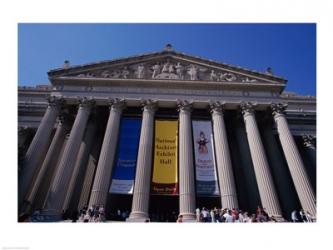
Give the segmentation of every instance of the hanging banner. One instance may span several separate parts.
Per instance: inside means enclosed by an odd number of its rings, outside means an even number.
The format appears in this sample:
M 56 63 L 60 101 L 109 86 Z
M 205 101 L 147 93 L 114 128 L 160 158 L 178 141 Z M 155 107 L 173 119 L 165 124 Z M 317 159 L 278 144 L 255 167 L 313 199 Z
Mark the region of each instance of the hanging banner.
M 193 133 L 193 137 L 195 157 L 196 181 L 196 187 L 198 195 L 208 195 L 212 196 L 219 195 L 219 190 L 214 155 L 214 147 L 211 123 L 210 121 L 196 121 L 192 121 Z
M 115 168 L 113 172 L 113 176 L 111 184 L 109 191 L 110 193 L 127 194 L 132 194 L 133 192 L 136 164 L 140 135 L 141 123 L 141 119 L 133 118 L 123 118 L 121 121 L 118 148 L 117 154 L 115 162 Z
M 153 175 L 152 184 L 152 194 L 166 194 L 173 195 L 178 194 L 178 168 L 177 163 L 178 127 L 178 121 L 171 121 L 155 120 L 155 136 L 154 159 Z

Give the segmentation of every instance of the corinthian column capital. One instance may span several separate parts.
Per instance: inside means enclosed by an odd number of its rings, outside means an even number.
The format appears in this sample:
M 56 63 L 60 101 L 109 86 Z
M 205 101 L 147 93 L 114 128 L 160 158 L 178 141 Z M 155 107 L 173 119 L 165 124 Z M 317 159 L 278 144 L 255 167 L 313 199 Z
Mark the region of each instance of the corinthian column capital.
M 126 101 L 125 99 L 113 98 L 115 99 L 110 99 L 108 100 L 108 104 L 110 107 L 110 109 L 117 111 L 122 111 L 126 106 Z
M 250 102 L 242 102 L 240 105 L 241 111 L 244 116 L 251 114 L 254 114 L 254 109 L 256 105 Z
M 212 114 L 215 113 L 223 115 L 224 111 L 224 108 L 225 104 L 223 101 L 222 103 L 218 101 L 216 102 L 211 102 L 210 105 L 210 111 Z
M 143 111 L 147 111 L 154 112 L 158 109 L 158 101 L 149 99 L 146 100 L 144 99 L 142 100 L 141 101 L 140 106 L 141 106 Z
M 302 137 L 304 146 L 308 148 L 315 148 L 315 137 L 311 135 L 303 135 Z
M 271 108 L 273 116 L 285 114 L 284 113 L 288 105 L 283 103 L 272 103 L 271 106 Z
M 186 100 L 177 100 L 177 108 L 178 112 L 190 112 L 192 111 L 193 103 Z
M 49 106 L 60 107 L 64 104 L 64 98 L 62 97 L 53 96 L 49 96 L 45 99 L 47 99 L 48 103 Z
M 79 105 L 79 107 L 86 108 L 90 108 L 95 104 L 95 100 L 92 98 L 83 97 L 78 99 Z

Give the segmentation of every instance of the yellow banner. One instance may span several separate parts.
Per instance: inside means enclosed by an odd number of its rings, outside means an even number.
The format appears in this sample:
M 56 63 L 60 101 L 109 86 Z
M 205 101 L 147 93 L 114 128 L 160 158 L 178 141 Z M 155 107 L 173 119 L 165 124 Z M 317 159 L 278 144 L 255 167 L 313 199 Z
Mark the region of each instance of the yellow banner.
M 155 120 L 155 138 L 154 163 L 152 185 L 152 192 L 156 194 L 178 194 L 178 169 L 177 158 L 178 147 L 177 149 L 178 141 L 178 121 Z

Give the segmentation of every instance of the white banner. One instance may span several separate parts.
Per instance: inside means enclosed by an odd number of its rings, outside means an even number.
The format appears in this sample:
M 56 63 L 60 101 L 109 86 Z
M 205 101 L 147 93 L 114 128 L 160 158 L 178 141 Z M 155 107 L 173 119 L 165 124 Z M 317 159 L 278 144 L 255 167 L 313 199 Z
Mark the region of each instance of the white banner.
M 123 180 L 113 179 L 112 182 L 110 189 L 110 192 L 120 194 L 132 194 L 133 192 L 134 180 Z
M 200 121 L 192 120 L 193 133 L 193 137 L 195 157 L 196 179 L 197 194 L 202 195 L 219 195 L 219 190 L 214 155 L 214 145 L 211 125 L 211 121 Z

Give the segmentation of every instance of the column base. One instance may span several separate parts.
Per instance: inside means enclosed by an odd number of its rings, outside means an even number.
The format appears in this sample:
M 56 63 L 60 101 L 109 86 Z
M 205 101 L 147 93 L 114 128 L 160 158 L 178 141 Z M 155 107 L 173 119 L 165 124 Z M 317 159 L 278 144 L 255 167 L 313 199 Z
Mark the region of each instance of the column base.
M 284 217 L 280 215 L 271 215 L 270 217 L 273 221 L 278 222 L 287 222 L 285 218 L 284 220 Z
M 193 213 L 182 213 L 178 214 L 183 216 L 183 222 L 197 222 L 196 217 L 197 216 Z
M 128 219 L 126 219 L 126 222 L 150 222 L 150 220 L 148 214 L 144 212 L 140 212 L 134 211 L 136 212 L 131 212 L 131 213 Z

